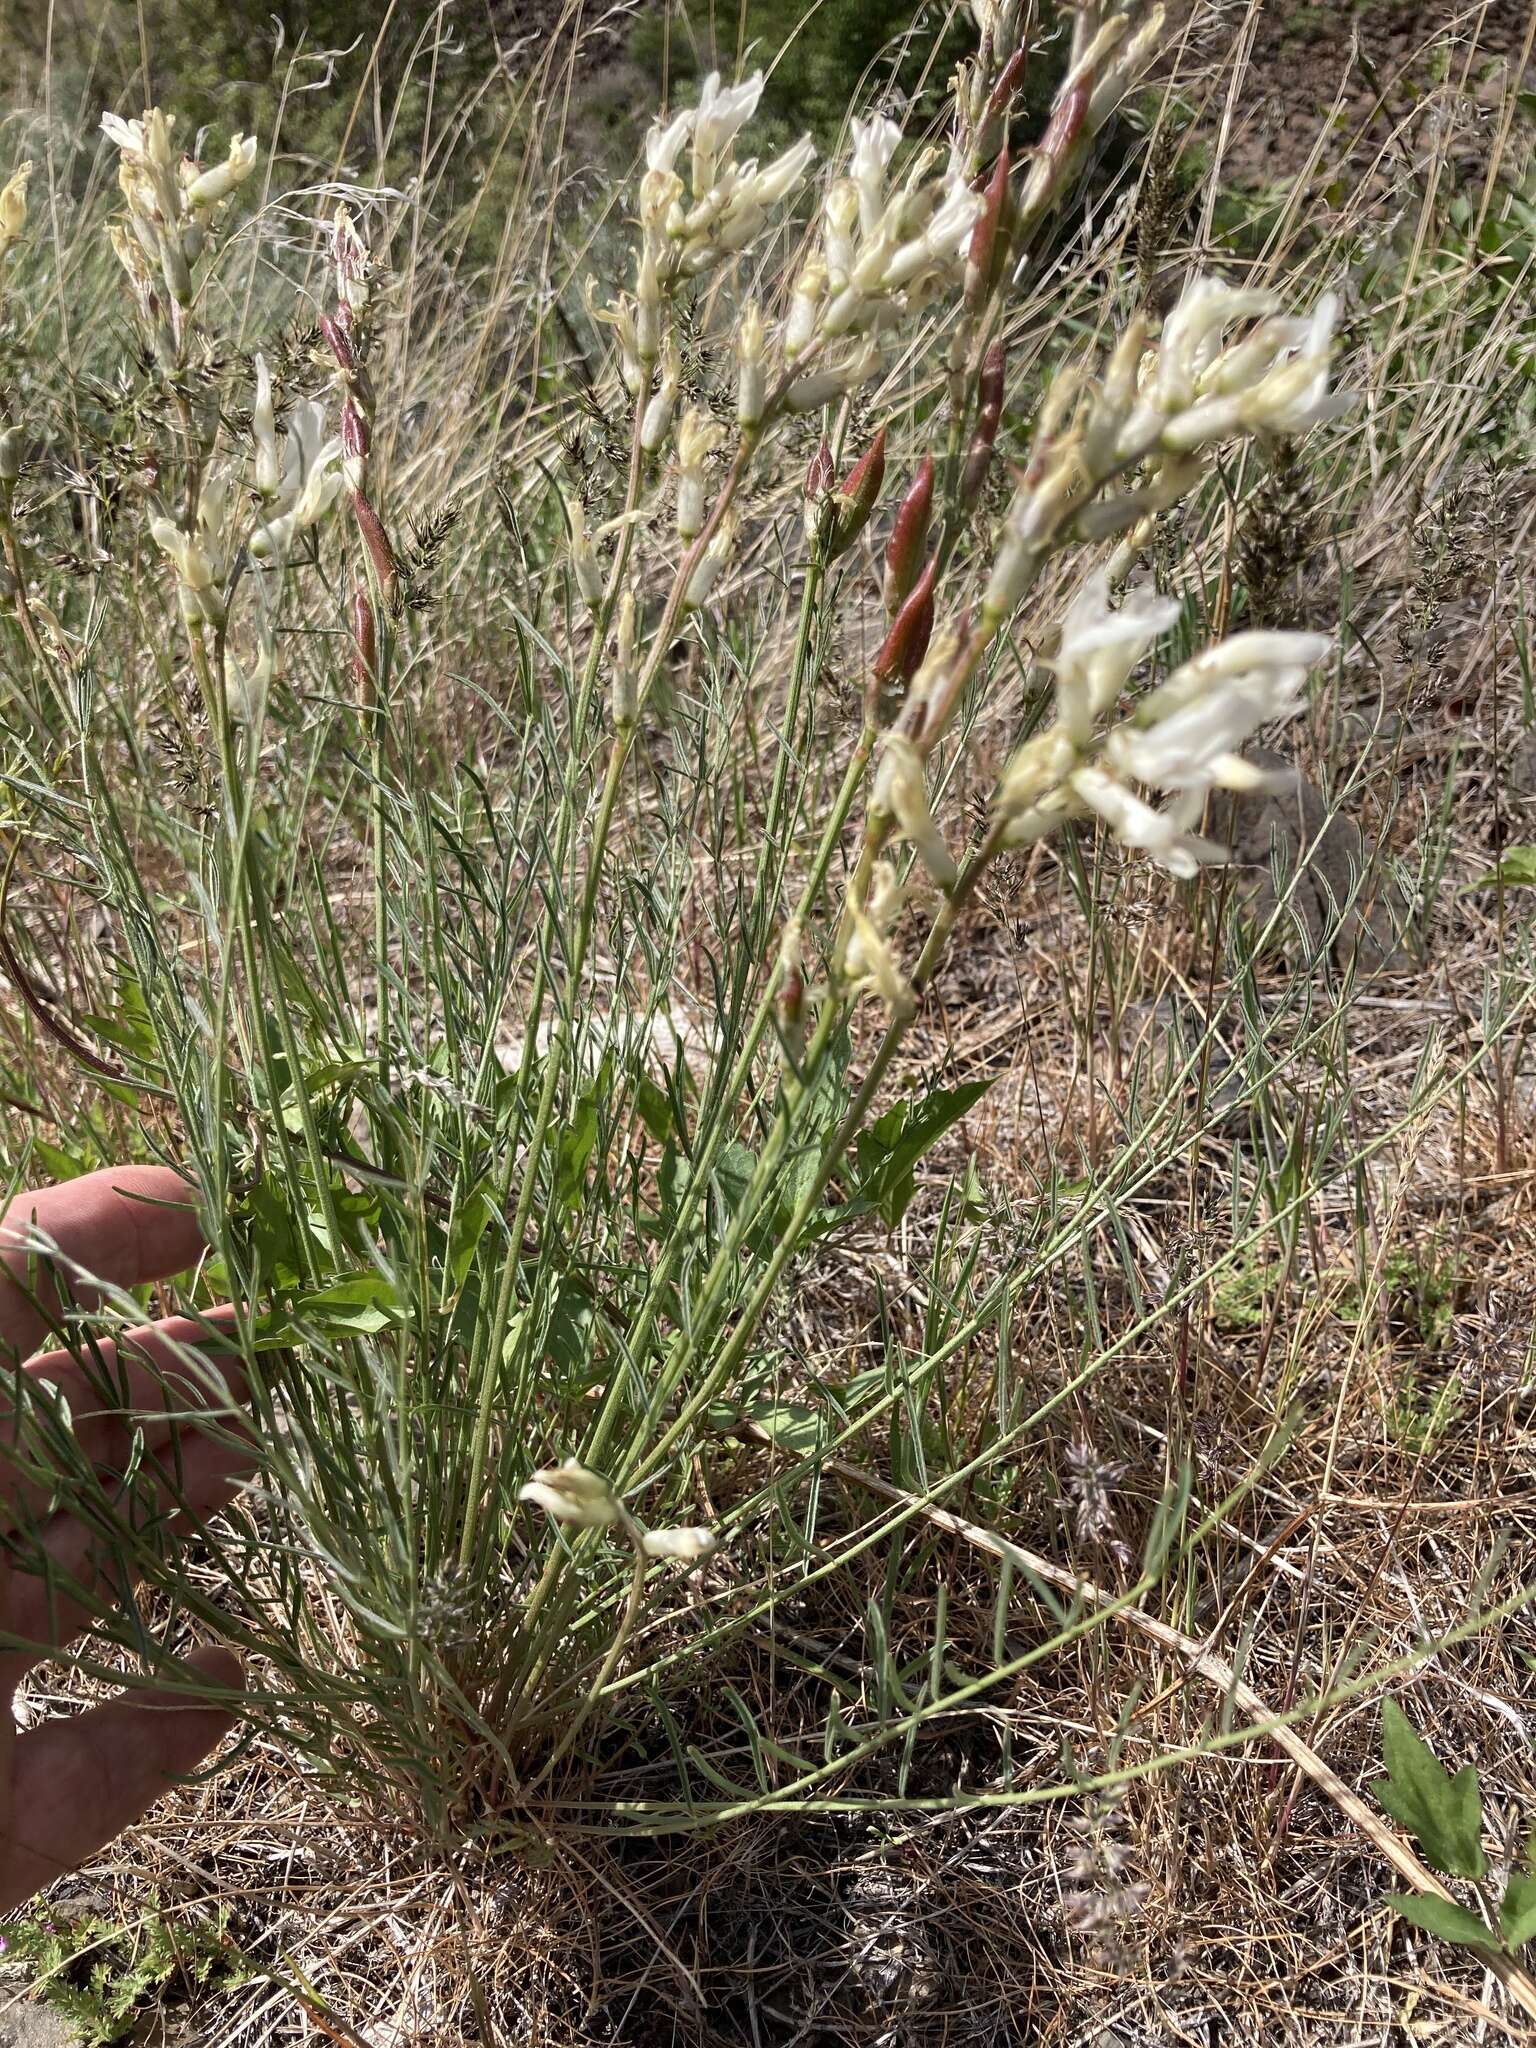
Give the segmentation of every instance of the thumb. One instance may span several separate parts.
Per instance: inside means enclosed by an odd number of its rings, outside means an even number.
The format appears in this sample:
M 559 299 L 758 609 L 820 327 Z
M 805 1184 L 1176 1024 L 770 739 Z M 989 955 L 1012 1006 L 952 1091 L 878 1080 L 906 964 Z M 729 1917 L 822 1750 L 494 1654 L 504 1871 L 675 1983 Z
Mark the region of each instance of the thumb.
M 78 1865 L 138 1817 L 169 1789 L 171 1780 L 194 1769 L 232 1725 L 235 1716 L 224 1707 L 198 1703 L 185 1690 L 126 1693 L 80 1715 L 43 1724 L 14 1741 L 10 1830 L 0 1842 L 0 1910 L 8 1910 Z M 209 1647 L 194 1652 L 186 1662 L 219 1691 L 234 1691 L 241 1683 L 241 1666 L 231 1651 Z

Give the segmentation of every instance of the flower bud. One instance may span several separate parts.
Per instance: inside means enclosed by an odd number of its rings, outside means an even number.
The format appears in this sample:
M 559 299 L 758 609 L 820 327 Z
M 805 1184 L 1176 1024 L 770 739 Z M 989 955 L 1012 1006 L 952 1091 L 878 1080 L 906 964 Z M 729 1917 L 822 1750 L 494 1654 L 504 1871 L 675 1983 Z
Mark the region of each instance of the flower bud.
M 935 467 L 932 454 L 925 454 L 899 506 L 886 551 L 882 596 L 886 611 L 893 616 L 898 612 L 916 580 L 924 549 L 931 512 Z
M 921 576 L 906 597 L 874 658 L 871 672 L 877 683 L 910 682 L 927 652 L 934 620 L 934 587 L 939 558 L 935 554 L 929 560 Z
M 741 316 L 737 332 L 738 381 L 737 420 L 742 427 L 751 429 L 761 425 L 766 399 L 765 333 L 761 312 L 755 300 L 749 302 Z
M 614 665 L 610 689 L 610 704 L 615 726 L 622 730 L 634 726 L 638 710 L 638 669 L 635 657 L 636 639 L 636 606 L 633 591 L 626 588 L 620 602 L 615 634 Z
M 643 1535 L 641 1546 L 646 1556 L 653 1558 L 670 1558 L 696 1562 L 710 1555 L 717 1548 L 717 1540 L 712 1530 L 702 1526 L 690 1526 L 667 1530 L 650 1530 Z
M 849 472 L 833 501 L 829 558 L 834 559 L 852 545 L 867 523 L 879 498 L 884 476 L 886 429 L 882 426 L 866 451 Z
M 803 963 L 803 929 L 798 919 L 791 919 L 786 923 L 780 938 L 778 954 L 779 979 L 774 1001 L 777 1027 L 786 1048 L 797 1061 L 804 1047 L 806 1032 L 806 992 Z

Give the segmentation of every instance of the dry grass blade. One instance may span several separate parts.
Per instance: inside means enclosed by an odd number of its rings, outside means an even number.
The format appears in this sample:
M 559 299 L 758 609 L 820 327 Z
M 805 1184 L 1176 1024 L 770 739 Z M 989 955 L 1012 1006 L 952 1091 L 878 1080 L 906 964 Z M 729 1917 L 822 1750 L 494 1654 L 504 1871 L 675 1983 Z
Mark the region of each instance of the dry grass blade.
M 1123 1605 L 1095 1583 L 936 1504 L 931 1504 L 847 1460 L 830 1458 L 820 1468 L 865 1491 L 915 1512 L 922 1520 L 1094 1607 L 1114 1607 L 1115 1618 L 1179 1657 L 1188 1669 L 1217 1688 L 1289 1756 L 1301 1771 L 1368 1838 L 1397 1874 L 1419 1893 L 1450 1900 L 1452 1895 L 1401 1836 L 1385 1825 L 1292 1727 L 1278 1718 L 1265 1700 L 1236 1674 L 1231 1665 L 1183 1633 L 1139 1609 Z M 1522 2010 L 1536 2019 L 1536 1978 L 1511 1957 L 1488 1951 L 1487 1966 Z M 758 1424 L 741 1422 L 736 1433 L 771 1446 L 774 1438 Z

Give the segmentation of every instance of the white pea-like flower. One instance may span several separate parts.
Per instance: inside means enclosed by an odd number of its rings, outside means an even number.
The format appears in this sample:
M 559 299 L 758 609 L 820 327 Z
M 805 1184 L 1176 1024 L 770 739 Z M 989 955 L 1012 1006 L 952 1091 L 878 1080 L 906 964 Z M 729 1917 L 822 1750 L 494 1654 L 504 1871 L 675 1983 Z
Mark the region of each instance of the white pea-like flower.
M 857 196 L 861 230 L 866 237 L 874 233 L 883 215 L 886 199 L 886 173 L 903 135 L 899 124 L 876 114 L 865 121 L 855 116 L 851 121 L 852 147 L 850 174 Z
M 911 843 L 924 868 L 941 889 L 952 889 L 958 877 L 958 869 L 935 820 L 927 795 L 923 759 L 906 735 L 893 731 L 886 734 L 871 796 L 871 809 L 894 820 L 896 838 Z
M 157 545 L 175 566 L 179 582 L 190 590 L 200 593 L 211 590 L 215 580 L 214 566 L 208 553 L 197 538 L 187 533 L 168 518 L 160 516 L 150 520 L 150 532 Z
M 708 602 L 734 550 L 737 518 L 733 512 L 722 519 L 694 570 L 686 589 L 684 602 L 687 609 L 700 609 Z
M 697 110 L 689 108 L 676 115 L 669 124 L 657 119 L 652 125 L 645 140 L 645 155 L 647 170 L 655 172 L 674 173 L 681 149 L 692 133 Z
M 326 436 L 325 410 L 319 401 L 307 400 L 294 405 L 289 412 L 277 494 L 267 502 L 250 538 L 250 551 L 254 559 L 279 568 L 287 558 L 299 533 L 317 524 L 338 497 L 345 483 L 340 464 L 342 450 L 339 438 Z
M 187 204 L 195 213 L 206 213 L 226 199 L 250 174 L 254 167 L 257 149 L 256 137 L 237 135 L 233 139 L 226 159 L 221 163 L 193 174 L 185 184 Z
M 27 218 L 27 189 L 33 166 L 30 160 L 20 164 L 0 190 L 0 251 L 23 232 Z
M 703 1526 L 686 1526 L 673 1529 L 646 1531 L 642 1538 L 641 1546 L 646 1556 L 696 1562 L 712 1554 L 718 1548 L 718 1540 L 712 1530 Z
M 1086 745 L 1098 717 L 1114 705 L 1130 676 L 1156 638 L 1176 622 L 1180 609 L 1178 602 L 1146 590 L 1129 594 L 1117 611 L 1110 608 L 1107 571 L 1101 571 L 1087 579 L 1063 617 L 1057 654 L 1048 665 L 1055 676 L 1057 716 L 1073 745 Z
M 255 483 L 258 494 L 264 499 L 275 498 L 281 486 L 282 470 L 276 436 L 272 383 L 269 368 L 263 355 L 258 353 L 255 359 L 257 386 L 252 412 L 252 432 L 256 450 Z
M 935 273 L 960 273 L 974 225 L 984 206 L 984 197 L 958 182 L 949 188 L 921 235 L 896 250 L 883 269 L 886 289 L 906 287 Z
M 1116 729 L 1106 742 L 1105 758 L 1114 771 L 1156 788 L 1185 791 L 1254 786 L 1254 772 L 1236 753 L 1262 726 L 1292 717 L 1303 707 L 1308 671 L 1331 650 L 1331 640 L 1318 634 L 1257 631 L 1235 634 L 1182 665 L 1140 705 L 1135 722 Z
M 701 200 L 714 188 L 722 159 L 726 157 L 742 127 L 755 114 L 764 86 L 764 74 L 759 70 L 736 86 L 722 87 L 718 71 L 705 78 L 693 125 L 692 189 L 695 200 Z
M 1103 820 L 1116 839 L 1128 849 L 1146 851 L 1156 864 L 1180 879 L 1192 879 L 1203 865 L 1223 862 L 1227 857 L 1226 850 L 1191 830 L 1203 804 L 1203 792 L 1192 805 L 1186 800 L 1169 813 L 1156 810 L 1101 768 L 1086 764 L 1073 771 L 1068 786 L 1079 801 Z
M 581 1529 L 602 1529 L 611 1527 L 621 1519 L 622 1510 L 606 1479 L 584 1467 L 576 1457 L 569 1457 L 559 1466 L 537 1469 L 517 1493 L 520 1501 L 543 1508 L 557 1523 Z
M 865 904 L 849 903 L 850 928 L 843 963 L 844 982 L 848 994 L 874 993 L 896 1016 L 909 1016 L 915 1007 L 915 993 L 896 960 L 890 934 L 904 903 L 904 892 L 890 863 L 882 861 L 876 864 Z
M 708 457 L 722 442 L 724 430 L 701 408 L 693 407 L 686 413 L 677 433 L 677 458 L 678 470 L 676 524 L 679 537 L 688 542 L 701 532 L 706 518 L 706 487 L 705 464 Z
M 646 453 L 657 453 L 664 445 L 672 427 L 681 372 L 681 365 L 676 342 L 670 331 L 663 339 L 654 388 L 641 421 L 641 446 Z

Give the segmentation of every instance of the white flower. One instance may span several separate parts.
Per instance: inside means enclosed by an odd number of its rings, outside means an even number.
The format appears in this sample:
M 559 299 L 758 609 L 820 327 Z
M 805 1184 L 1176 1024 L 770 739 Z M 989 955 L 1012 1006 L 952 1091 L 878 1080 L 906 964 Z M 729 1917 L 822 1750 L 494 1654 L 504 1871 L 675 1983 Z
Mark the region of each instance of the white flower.
M 642 1548 L 647 1556 L 655 1558 L 673 1558 L 694 1562 L 710 1555 L 717 1547 L 717 1538 L 711 1529 L 701 1526 L 687 1526 L 668 1530 L 650 1530 L 642 1538 Z
M 256 137 L 237 135 L 233 138 L 226 161 L 194 175 L 186 187 L 187 204 L 195 211 L 205 212 L 222 202 L 250 173 L 254 166 L 257 148 Z
M 867 236 L 875 232 L 884 211 L 886 173 L 902 135 L 899 124 L 877 114 L 866 121 L 855 117 L 850 121 L 853 144 L 850 169 L 851 179 L 857 193 L 862 233 Z
M 727 154 L 742 126 L 756 111 L 764 86 L 764 76 L 760 70 L 735 87 L 721 87 L 719 72 L 711 72 L 705 79 L 694 121 L 693 138 L 692 188 L 695 200 L 701 200 L 714 188 L 720 159 Z
M 656 385 L 648 402 L 641 422 L 641 446 L 646 453 L 654 453 L 662 448 L 671 429 L 681 372 L 680 360 L 675 339 L 668 333 L 663 342 L 659 362 Z
M 915 994 L 897 963 L 889 935 L 903 905 L 904 893 L 890 864 L 882 861 L 876 864 L 866 905 L 849 904 L 850 930 L 844 958 L 845 983 L 848 994 L 875 993 L 896 1016 L 909 1016 L 915 1007 Z
M 1151 786 L 1180 792 L 1250 786 L 1255 772 L 1234 758 L 1237 750 L 1266 724 L 1291 717 L 1302 708 L 1308 670 L 1328 653 L 1332 644 L 1324 635 L 1249 631 L 1232 636 L 1185 663 L 1140 705 L 1135 726 L 1119 727 L 1106 742 L 1105 759 L 1114 770 Z
M 936 272 L 957 271 L 961 267 L 973 227 L 985 203 L 982 196 L 958 182 L 949 188 L 921 236 L 899 248 L 884 267 L 884 283 L 888 289 L 900 288 Z
M 252 429 L 256 450 L 255 482 L 258 493 L 264 498 L 275 497 L 281 486 L 281 467 L 276 438 L 272 387 L 270 373 L 264 356 L 258 353 L 256 357 L 257 388 L 252 413 Z
M 704 526 L 706 513 L 705 461 L 724 439 L 722 427 L 699 407 L 688 409 L 678 430 L 676 443 L 678 472 L 676 523 L 679 536 L 686 541 L 694 539 Z
M 1070 789 L 1079 800 L 1104 820 L 1117 840 L 1130 849 L 1147 851 L 1155 863 L 1181 879 L 1193 879 L 1201 865 L 1226 860 L 1226 850 L 1191 832 L 1187 804 L 1170 813 L 1156 811 L 1101 769 L 1086 765 L 1075 770 L 1070 779 Z
M 1164 325 L 1158 352 L 1156 398 L 1166 412 L 1174 413 L 1191 406 L 1199 392 L 1201 374 L 1216 360 L 1223 331 L 1238 320 L 1275 312 L 1279 302 L 1270 291 L 1236 289 L 1217 279 L 1200 275 L 1189 282 Z
M 811 136 L 807 134 L 744 181 L 743 190 L 750 189 L 750 196 L 759 207 L 766 208 L 786 197 L 801 181 L 815 160 L 816 146 Z
M 655 122 L 648 132 L 645 144 L 645 156 L 648 171 L 673 172 L 682 147 L 692 132 L 697 110 L 689 108 L 680 113 L 669 123 Z
M 733 551 L 737 521 L 735 514 L 728 514 L 721 522 L 691 576 L 685 594 L 685 608 L 700 609 L 707 603 Z
M 897 838 L 911 842 L 921 862 L 938 886 L 946 890 L 953 887 L 958 875 L 956 864 L 934 819 L 927 796 L 923 761 L 909 739 L 895 731 L 886 735 L 871 797 L 871 808 L 895 820 Z
M 1113 706 L 1129 677 L 1155 639 L 1175 623 L 1181 610 L 1177 601 L 1144 591 L 1129 594 L 1118 611 L 1109 609 L 1107 571 L 1101 571 L 1086 580 L 1063 618 L 1057 655 L 1048 665 L 1055 675 L 1058 718 L 1074 745 L 1086 745 L 1097 717 Z
M 341 492 L 345 480 L 340 469 L 341 445 L 339 438 L 325 436 L 325 411 L 319 401 L 309 400 L 294 405 L 289 412 L 279 489 L 253 530 L 249 545 L 253 557 L 279 567 L 286 559 L 298 534 L 318 523 Z
M 556 1522 L 583 1529 L 601 1529 L 613 1526 L 621 1517 L 621 1508 L 605 1479 L 583 1467 L 578 1459 L 569 1456 L 560 1466 L 537 1470 L 519 1490 L 518 1500 L 543 1508 Z
M 206 552 L 197 539 L 189 535 L 167 518 L 160 516 L 150 520 L 150 532 L 157 545 L 175 564 L 179 581 L 189 589 L 199 592 L 210 590 L 214 582 L 214 568 Z

